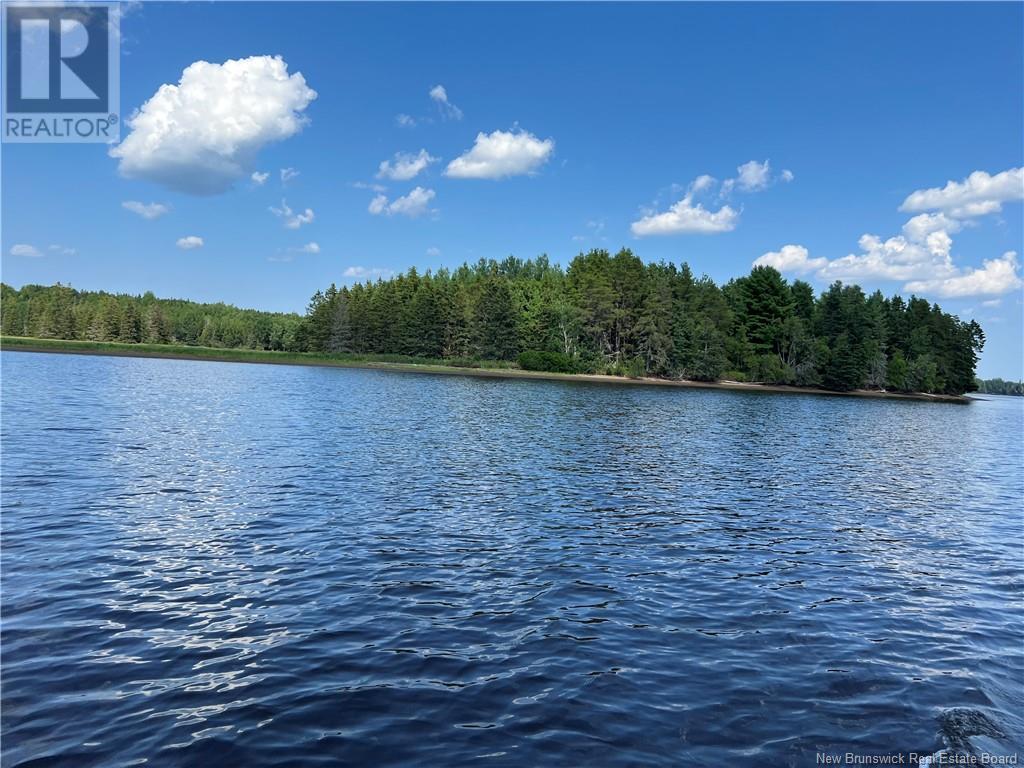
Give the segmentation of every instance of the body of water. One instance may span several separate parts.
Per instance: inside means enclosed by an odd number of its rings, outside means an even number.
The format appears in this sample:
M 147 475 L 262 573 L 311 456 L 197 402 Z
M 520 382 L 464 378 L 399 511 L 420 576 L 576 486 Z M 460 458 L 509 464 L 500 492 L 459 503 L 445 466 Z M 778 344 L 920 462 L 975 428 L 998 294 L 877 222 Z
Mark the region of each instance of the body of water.
M 805 766 L 826 756 L 924 754 L 953 750 L 1013 754 L 1024 743 L 1024 632 L 1022 530 L 1024 400 L 994 397 L 968 405 L 492 379 L 355 370 L 3 352 L 2 359 L 2 761 L 3 766 L 580 765 Z

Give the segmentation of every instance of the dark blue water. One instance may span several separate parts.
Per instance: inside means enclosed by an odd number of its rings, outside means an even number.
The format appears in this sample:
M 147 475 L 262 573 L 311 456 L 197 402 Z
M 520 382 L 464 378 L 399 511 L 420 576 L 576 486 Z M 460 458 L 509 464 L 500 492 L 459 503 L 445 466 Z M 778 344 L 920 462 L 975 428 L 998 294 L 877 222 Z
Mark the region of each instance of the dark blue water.
M 7 353 L 2 354 L 2 764 L 13 765 L 633 765 L 814 766 L 817 754 L 932 754 L 944 749 L 1014 754 L 1024 740 L 1024 632 L 1022 527 L 1024 401 L 997 397 L 971 406 L 486 379 L 331 369 Z

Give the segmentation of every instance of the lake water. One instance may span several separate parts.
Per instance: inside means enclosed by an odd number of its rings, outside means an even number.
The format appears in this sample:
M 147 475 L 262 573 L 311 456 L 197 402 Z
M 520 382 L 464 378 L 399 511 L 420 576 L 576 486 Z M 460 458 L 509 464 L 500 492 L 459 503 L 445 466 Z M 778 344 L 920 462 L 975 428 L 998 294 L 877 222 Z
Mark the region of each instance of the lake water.
M 1024 400 L 994 397 L 968 405 L 491 379 L 354 370 L 3 352 L 2 357 L 2 764 L 13 765 L 583 765 L 814 766 L 818 755 L 934 753 L 946 748 L 1013 755 L 1024 743 L 1024 632 L 1022 530 Z

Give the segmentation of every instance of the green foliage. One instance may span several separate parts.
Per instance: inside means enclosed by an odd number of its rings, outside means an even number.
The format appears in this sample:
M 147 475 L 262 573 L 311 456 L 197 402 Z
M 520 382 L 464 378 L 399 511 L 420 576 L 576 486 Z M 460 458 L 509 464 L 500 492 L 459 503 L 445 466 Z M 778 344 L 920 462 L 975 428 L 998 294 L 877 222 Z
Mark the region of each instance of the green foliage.
M 240 309 L 224 304 L 205 304 L 173 299 L 158 299 L 149 292 L 143 296 L 117 295 L 101 292 L 80 291 L 59 284 L 52 286 L 25 285 L 19 291 L 3 284 L 0 295 L 0 326 L 4 335 L 41 338 L 107 342 L 165 344 L 288 351 L 300 351 L 308 347 L 297 342 L 296 335 L 303 322 L 299 315 L 271 313 Z
M 1020 381 L 1006 381 L 1000 378 L 995 378 L 986 380 L 976 379 L 977 392 L 988 394 L 1018 396 L 1024 396 L 1024 380 Z
M 542 256 L 528 261 L 512 257 L 420 274 L 414 269 L 390 279 L 315 292 L 304 316 L 243 310 L 225 305 L 76 291 L 66 286 L 2 286 L 0 321 L 3 335 L 86 341 L 192 345 L 382 359 L 420 359 L 466 366 L 518 364 L 529 371 L 592 372 L 711 381 L 719 379 L 821 387 L 844 391 L 863 387 L 959 395 L 987 385 L 975 381 L 975 367 L 986 338 L 976 322 L 967 323 L 920 298 L 885 297 L 836 282 L 816 299 L 810 285 L 798 280 L 790 284 L 773 268 L 761 267 L 720 287 L 707 277 L 695 278 L 687 264 L 646 263 L 626 248 L 613 255 L 604 249 L 578 254 L 565 270 Z
M 749 381 L 747 374 L 741 371 L 735 370 L 730 370 L 723 372 L 721 379 L 728 381 L 733 381 L 743 383 Z
M 886 388 L 900 392 L 907 391 L 907 384 L 908 366 L 902 351 L 897 348 L 889 362 L 886 374 Z
M 538 350 L 529 350 L 521 353 L 518 357 L 518 364 L 520 368 L 530 371 L 540 371 L 566 373 L 580 373 L 578 364 L 569 356 L 563 353 Z

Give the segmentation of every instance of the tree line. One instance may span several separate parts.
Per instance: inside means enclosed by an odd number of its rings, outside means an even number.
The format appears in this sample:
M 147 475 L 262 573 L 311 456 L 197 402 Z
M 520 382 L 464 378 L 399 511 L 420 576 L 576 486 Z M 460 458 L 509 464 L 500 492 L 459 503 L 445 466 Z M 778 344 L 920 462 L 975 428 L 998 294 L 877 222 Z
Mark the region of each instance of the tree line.
M 315 292 L 304 316 L 243 310 L 227 305 L 78 291 L 66 286 L 1 287 L 0 320 L 5 335 L 233 347 L 328 354 L 401 355 L 460 363 L 476 360 L 508 361 L 530 369 L 715 381 L 721 379 L 825 388 L 840 391 L 862 388 L 954 394 L 976 390 L 975 368 L 985 335 L 976 321 L 965 322 L 921 298 L 866 294 L 857 286 L 836 282 L 818 296 L 805 281 L 787 282 L 775 268 L 760 267 L 719 287 L 707 276 L 696 278 L 687 264 L 645 263 L 625 248 L 614 255 L 602 249 L 579 254 L 565 269 L 543 257 L 525 260 L 512 257 L 420 274 L 415 268 L 392 278 Z
M 414 268 L 394 278 L 317 292 L 311 299 L 301 331 L 303 348 L 324 353 L 404 354 L 427 358 L 513 360 L 528 368 L 706 380 L 722 379 L 819 387 L 842 391 L 863 388 L 954 394 L 975 390 L 975 367 L 985 339 L 977 322 L 965 322 L 921 298 L 884 297 L 879 291 L 868 296 L 857 286 L 835 282 L 817 298 L 810 284 L 796 279 L 791 285 L 772 267 L 760 267 L 719 287 L 707 276 L 696 278 L 687 264 L 645 263 L 627 249 L 613 255 L 602 249 L 579 254 L 565 270 L 542 256 L 536 259 L 480 260 L 477 264 L 420 275 Z
M 980 393 L 1001 395 L 1020 396 L 1024 396 L 1024 381 L 1006 381 L 1000 378 L 981 380 L 977 380 L 977 389 Z
M 302 351 L 297 341 L 304 320 L 298 315 L 241 309 L 225 304 L 206 304 L 174 299 L 158 299 L 150 292 L 140 296 L 76 290 L 61 284 L 50 286 L 27 285 L 17 290 L 3 283 L 0 287 L 0 326 L 4 335 L 77 340 L 159 344 L 177 344 L 226 348 L 241 348 L 288 351 Z

